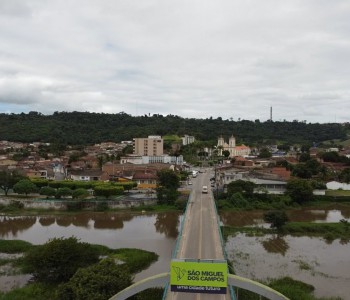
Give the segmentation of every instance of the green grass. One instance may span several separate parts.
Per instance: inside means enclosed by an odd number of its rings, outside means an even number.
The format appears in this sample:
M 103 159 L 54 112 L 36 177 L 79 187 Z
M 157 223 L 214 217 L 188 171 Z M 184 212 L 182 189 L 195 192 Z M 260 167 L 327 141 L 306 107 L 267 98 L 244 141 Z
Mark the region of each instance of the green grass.
M 121 248 L 122 249 L 117 249 L 114 251 L 114 255 L 111 256 L 115 258 L 116 258 L 126 263 L 128 266 L 131 273 L 136 273 L 141 271 L 145 269 L 154 262 L 158 259 L 158 255 L 155 253 L 139 249 Z
M 350 240 L 350 223 L 319 223 L 297 222 L 290 222 L 283 226 L 283 233 L 291 234 L 294 235 L 299 236 L 303 235 L 324 237 L 327 240 L 331 241 L 338 238 L 345 240 Z
M 289 277 L 286 277 L 278 279 L 274 279 L 268 282 L 262 283 L 279 292 L 287 297 L 291 300 L 343 300 L 340 298 L 318 298 L 313 295 L 314 290 L 313 286 L 300 281 L 295 280 Z M 239 299 L 250 300 L 265 300 L 267 299 L 256 294 L 243 289 L 239 289 L 238 293 Z
M 181 140 L 181 138 L 177 135 L 166 135 L 162 137 L 164 141 L 169 141 L 180 142 Z
M 332 140 L 324 141 L 323 144 L 331 147 L 333 144 L 337 145 L 341 145 L 345 147 L 348 146 L 350 146 L 350 139 L 345 140 L 343 141 L 339 139 L 334 139 Z
M 326 196 L 350 196 L 350 191 L 344 190 L 326 190 Z
M 29 284 L 22 288 L 15 289 L 9 292 L 4 294 L 0 294 L 0 300 L 40 300 L 55 299 L 55 288 L 57 287 L 53 287 L 38 283 L 31 283 L 33 284 Z
M 127 264 L 131 273 L 136 273 L 141 271 L 147 268 L 147 267 L 158 259 L 158 255 L 156 253 L 143 250 L 142 249 L 128 248 L 112 249 L 102 245 L 92 244 L 94 245 L 90 245 L 97 250 L 100 256 L 107 256 L 112 257 Z
M 312 236 L 321 237 L 328 241 L 332 241 L 339 238 L 344 241 L 350 240 L 350 222 L 328 223 L 322 223 L 300 222 L 289 222 L 282 227 L 281 233 L 286 234 L 290 234 L 296 236 Z M 229 236 L 234 236 L 239 233 L 244 233 L 248 236 L 262 236 L 266 234 L 270 234 L 277 233 L 276 229 L 257 227 L 233 227 L 225 226 L 221 228 L 225 242 Z
M 147 205 L 135 207 L 131 208 L 131 211 L 137 211 L 139 212 L 143 211 L 150 212 L 164 212 L 177 211 L 181 211 L 176 206 L 172 205 L 160 205 L 156 204 L 158 205 Z
M 7 254 L 20 253 L 27 252 L 33 245 L 30 243 L 25 241 L 19 240 L 0 240 L 0 253 L 9 253 Z
M 138 249 L 125 248 L 119 249 L 112 249 L 102 245 L 90 245 L 97 250 L 100 256 L 106 256 L 114 258 L 126 264 L 131 273 L 137 273 L 145 269 L 159 258 L 156 253 Z M 15 289 L 7 293 L 0 293 L 0 300 L 38 300 L 55 299 L 55 292 L 58 287 L 39 283 L 30 283 L 24 287 Z M 25 252 L 34 247 L 39 247 L 23 241 L 10 241 L 0 240 L 0 253 L 14 253 Z M 6 264 L 11 263 L 16 269 L 21 270 L 23 269 L 23 258 L 18 258 L 16 259 L 0 259 L 0 266 Z M 149 295 L 150 291 L 144 293 L 135 299 L 145 300 L 152 299 Z M 163 293 L 160 291 L 156 290 L 156 295 Z
M 228 237 L 230 236 L 234 236 L 240 233 L 244 233 L 248 236 L 262 236 L 266 234 L 275 233 L 275 230 L 266 228 L 258 227 L 238 227 L 222 226 L 221 229 L 224 240 L 226 242 Z

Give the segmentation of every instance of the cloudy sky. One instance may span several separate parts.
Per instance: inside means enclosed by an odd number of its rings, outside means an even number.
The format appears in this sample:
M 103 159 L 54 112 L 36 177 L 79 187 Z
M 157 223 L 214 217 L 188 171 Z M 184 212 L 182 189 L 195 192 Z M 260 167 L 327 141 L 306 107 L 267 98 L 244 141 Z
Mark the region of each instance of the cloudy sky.
M 82 111 L 112 113 L 125 112 L 132 115 L 155 114 L 170 114 L 196 118 L 217 117 L 266 121 L 273 106 L 273 120 L 306 120 L 310 122 L 350 122 L 350 1 L 324 0 L 146 0 L 139 1 L 126 0 L 0 0 L 0 113 L 17 113 L 35 111 L 50 115 L 55 111 Z

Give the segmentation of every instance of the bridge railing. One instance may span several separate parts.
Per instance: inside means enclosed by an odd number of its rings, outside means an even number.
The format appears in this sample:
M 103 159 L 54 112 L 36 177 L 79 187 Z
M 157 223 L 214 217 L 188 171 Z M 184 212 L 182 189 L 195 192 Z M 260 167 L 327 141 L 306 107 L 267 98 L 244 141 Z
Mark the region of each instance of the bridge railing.
M 217 222 L 217 226 L 219 233 L 220 238 L 221 246 L 223 253 L 224 259 L 227 260 L 227 254 L 225 248 L 225 244 L 221 228 L 221 224 L 220 217 L 218 213 L 217 206 L 215 200 L 215 198 L 213 193 L 212 191 L 211 195 L 213 199 L 214 206 L 216 217 Z M 234 300 L 236 300 L 236 294 L 232 285 L 229 286 L 229 287 L 231 299 Z M 230 267 L 229 263 L 228 266 Z
M 178 236 L 176 240 L 175 247 L 172 253 L 172 259 L 173 259 L 177 258 L 179 246 L 180 244 L 184 226 L 184 222 L 186 219 L 187 214 L 189 209 L 188 208 L 190 204 L 191 206 L 192 200 L 192 192 L 191 192 L 188 199 L 184 215 L 183 216 L 180 223 L 180 228 Z M 167 296 L 169 286 L 169 282 L 165 285 L 164 289 L 163 298 L 161 299 L 165 300 Z

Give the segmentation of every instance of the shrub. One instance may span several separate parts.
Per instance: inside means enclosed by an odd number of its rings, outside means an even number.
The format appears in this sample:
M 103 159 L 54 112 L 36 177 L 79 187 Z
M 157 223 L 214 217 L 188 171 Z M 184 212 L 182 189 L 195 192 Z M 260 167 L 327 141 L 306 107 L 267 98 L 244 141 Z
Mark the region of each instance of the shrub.
M 264 220 L 269 223 L 271 223 L 271 228 L 275 228 L 279 229 L 288 222 L 288 218 L 286 213 L 284 212 L 286 211 L 271 211 L 264 214 Z
M 79 268 L 86 267 L 98 261 L 98 252 L 88 244 L 79 242 L 74 236 L 66 239 L 60 238 L 55 238 L 44 244 L 33 248 L 25 255 L 23 261 L 27 271 L 33 274 L 34 280 L 46 283 L 59 283 L 68 281 L 70 278 Z
M 66 187 L 61 187 L 63 188 L 58 188 L 56 194 L 56 198 L 67 197 L 72 195 L 72 191 L 71 189 Z
M 51 197 L 52 197 L 56 195 L 56 190 L 54 188 L 47 186 L 45 186 L 40 189 L 40 195 L 45 195 L 48 197 L 46 198 Z
M 76 272 L 69 282 L 60 286 L 57 293 L 59 299 L 71 300 L 83 300 L 88 299 L 101 300 L 108 299 L 115 294 L 132 284 L 132 278 L 128 268 L 123 265 L 116 265 L 113 259 L 106 259 L 97 264 L 86 268 L 80 269 Z
M 72 198 L 75 199 L 82 199 L 86 198 L 90 195 L 88 191 L 84 188 L 79 188 L 75 190 L 72 193 Z

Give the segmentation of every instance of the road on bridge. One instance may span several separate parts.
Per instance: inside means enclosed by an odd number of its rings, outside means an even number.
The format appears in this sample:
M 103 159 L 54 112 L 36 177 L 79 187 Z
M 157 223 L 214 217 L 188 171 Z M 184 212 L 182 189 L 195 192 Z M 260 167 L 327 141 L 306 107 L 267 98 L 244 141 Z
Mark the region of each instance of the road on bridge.
M 187 259 L 224 259 L 223 250 L 221 244 L 219 232 L 217 216 L 215 210 L 214 201 L 210 187 L 210 178 L 212 175 L 209 168 L 206 172 L 198 174 L 197 178 L 193 178 L 193 186 L 191 201 L 188 206 L 186 216 L 183 225 L 183 231 L 176 258 Z M 169 291 L 166 299 L 177 300 L 221 300 L 230 299 L 229 292 L 225 295 L 190 293 L 171 292 Z M 208 186 L 208 194 L 202 193 L 202 186 Z

